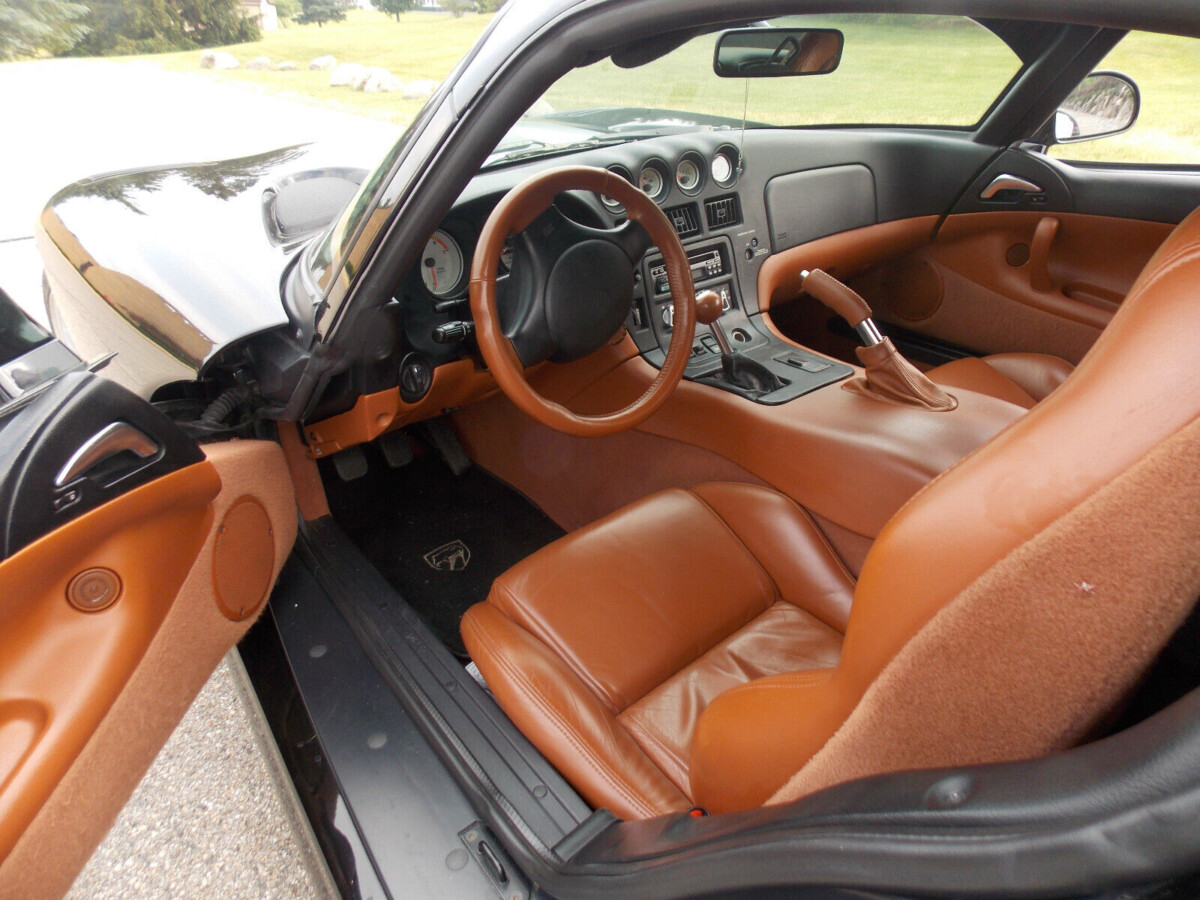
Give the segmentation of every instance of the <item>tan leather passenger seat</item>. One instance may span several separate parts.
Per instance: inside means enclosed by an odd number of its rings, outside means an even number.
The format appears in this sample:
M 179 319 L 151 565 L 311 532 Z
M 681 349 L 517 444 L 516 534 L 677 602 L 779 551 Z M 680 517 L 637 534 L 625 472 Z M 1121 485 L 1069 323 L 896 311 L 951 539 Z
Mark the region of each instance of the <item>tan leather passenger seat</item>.
M 959 388 L 992 396 L 1030 409 L 1066 380 L 1074 368 L 1068 361 L 1051 355 L 1031 353 L 1004 353 L 977 358 L 971 357 L 959 359 L 930 370 L 926 374 L 931 380 L 945 388 Z
M 856 586 L 800 507 L 769 488 L 713 484 L 655 494 L 551 545 L 511 569 L 462 620 L 465 643 L 503 709 L 590 802 L 624 817 L 645 817 L 698 805 L 717 813 L 797 798 L 830 785 L 881 772 L 1021 759 L 1074 745 L 1129 691 L 1192 607 L 1200 587 L 1200 383 L 1194 336 L 1200 332 L 1200 214 L 1193 214 L 1168 238 L 1143 271 L 1117 315 L 1075 371 L 1025 415 L 917 494 L 878 534 Z M 1054 385 L 1051 375 L 1025 380 L 1023 363 L 976 363 L 1009 375 L 1031 401 Z

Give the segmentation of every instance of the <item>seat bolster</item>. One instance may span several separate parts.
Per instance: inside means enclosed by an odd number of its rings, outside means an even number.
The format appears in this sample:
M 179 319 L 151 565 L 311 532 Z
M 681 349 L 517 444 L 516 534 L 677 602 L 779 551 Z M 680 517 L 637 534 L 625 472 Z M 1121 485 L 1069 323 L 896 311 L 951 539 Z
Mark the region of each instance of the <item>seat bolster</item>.
M 964 357 L 934 368 L 926 373 L 929 378 L 940 386 L 951 389 L 962 389 L 993 397 L 1030 410 L 1039 401 L 1013 381 L 979 357 Z
M 690 808 L 691 802 L 672 783 L 577 676 L 542 643 L 486 601 L 470 608 L 462 620 L 462 633 L 466 647 L 495 696 L 520 730 L 593 806 L 604 806 L 623 819 L 644 818 Z
M 1005 353 L 986 356 L 984 360 L 988 365 L 1013 382 L 1036 401 L 1040 402 L 1056 388 L 1065 381 L 1074 370 L 1074 366 L 1066 360 L 1048 354 L 1028 353 Z
M 853 597 L 855 580 L 833 548 L 805 510 L 788 497 L 768 488 L 741 483 L 708 483 L 692 487 L 690 491 L 710 506 L 755 557 L 775 583 L 783 599 L 813 615 L 840 633 L 844 633 Z
M 761 806 L 801 767 L 826 744 L 853 708 L 858 696 L 838 679 L 835 667 L 794 672 L 757 679 L 718 695 L 700 716 L 691 746 L 689 779 L 695 803 L 716 814 Z

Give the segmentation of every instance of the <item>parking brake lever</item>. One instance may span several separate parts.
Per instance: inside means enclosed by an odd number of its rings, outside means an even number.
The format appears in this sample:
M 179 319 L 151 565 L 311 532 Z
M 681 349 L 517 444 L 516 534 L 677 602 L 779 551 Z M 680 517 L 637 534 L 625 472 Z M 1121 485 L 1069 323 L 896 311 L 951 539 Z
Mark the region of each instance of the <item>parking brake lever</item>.
M 858 293 L 823 270 L 801 271 L 801 289 L 820 301 L 844 319 L 855 329 L 864 345 L 855 351 L 865 370 L 865 378 L 851 380 L 846 387 L 867 396 L 935 411 L 949 411 L 957 408 L 957 400 L 935 384 L 901 355 L 889 338 L 882 335 L 873 321 L 870 307 Z

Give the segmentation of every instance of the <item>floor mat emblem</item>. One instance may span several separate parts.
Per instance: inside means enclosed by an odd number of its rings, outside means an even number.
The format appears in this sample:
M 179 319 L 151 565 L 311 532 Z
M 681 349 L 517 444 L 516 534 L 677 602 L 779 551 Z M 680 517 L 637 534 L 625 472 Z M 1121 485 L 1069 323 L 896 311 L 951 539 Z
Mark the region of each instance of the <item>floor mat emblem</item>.
M 439 571 L 460 571 L 466 568 L 470 560 L 470 550 L 463 541 L 457 539 L 426 553 L 423 557 L 426 563 L 432 568 Z

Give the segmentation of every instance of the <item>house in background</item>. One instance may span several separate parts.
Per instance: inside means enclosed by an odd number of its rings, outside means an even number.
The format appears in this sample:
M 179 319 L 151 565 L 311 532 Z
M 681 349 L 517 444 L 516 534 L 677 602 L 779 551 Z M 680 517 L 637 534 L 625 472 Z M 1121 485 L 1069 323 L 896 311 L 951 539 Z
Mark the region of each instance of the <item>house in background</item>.
M 243 17 L 257 20 L 261 28 L 264 32 L 277 30 L 279 26 L 278 15 L 275 5 L 271 0 L 241 0 L 241 12 Z

